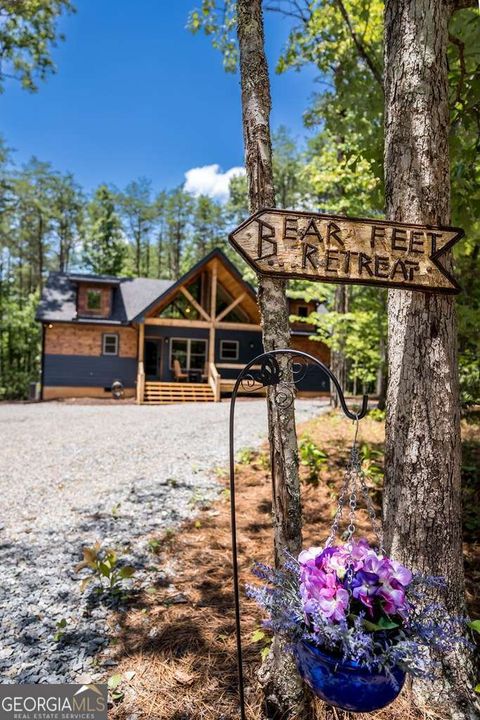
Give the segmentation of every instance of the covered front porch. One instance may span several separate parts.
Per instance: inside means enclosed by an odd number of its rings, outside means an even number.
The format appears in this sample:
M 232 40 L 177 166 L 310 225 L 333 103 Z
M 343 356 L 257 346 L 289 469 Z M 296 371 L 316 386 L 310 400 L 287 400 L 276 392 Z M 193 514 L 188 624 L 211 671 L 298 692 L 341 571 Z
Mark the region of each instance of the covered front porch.
M 207 262 L 196 268 L 170 289 L 138 322 L 138 353 L 137 402 L 157 404 L 172 402 L 219 402 L 222 394 L 231 391 L 238 373 L 251 358 L 262 351 L 261 332 L 254 294 L 238 274 L 221 259 L 213 255 Z

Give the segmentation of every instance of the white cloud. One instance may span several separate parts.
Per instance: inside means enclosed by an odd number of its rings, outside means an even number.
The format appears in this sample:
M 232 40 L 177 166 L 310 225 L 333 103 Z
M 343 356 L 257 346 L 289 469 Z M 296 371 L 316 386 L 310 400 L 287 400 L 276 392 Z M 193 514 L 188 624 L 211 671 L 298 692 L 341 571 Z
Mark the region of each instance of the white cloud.
M 245 169 L 242 167 L 233 167 L 222 173 L 219 163 L 200 167 L 189 169 L 185 174 L 185 190 L 196 195 L 204 194 L 216 199 L 223 201 L 228 198 L 229 184 L 232 177 L 236 176 L 245 175 Z

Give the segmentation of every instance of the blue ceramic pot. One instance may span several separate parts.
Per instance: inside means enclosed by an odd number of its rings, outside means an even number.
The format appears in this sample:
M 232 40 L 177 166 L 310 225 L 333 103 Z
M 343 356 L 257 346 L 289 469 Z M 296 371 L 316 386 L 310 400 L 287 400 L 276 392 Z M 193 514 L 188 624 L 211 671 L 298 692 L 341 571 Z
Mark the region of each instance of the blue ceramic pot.
M 371 671 L 353 661 L 344 661 L 320 650 L 309 642 L 301 641 L 296 645 L 295 652 L 297 664 L 300 674 L 316 695 L 329 704 L 353 712 L 368 712 L 380 709 L 391 703 L 399 695 L 405 680 L 405 674 L 400 668 L 394 668 L 392 672 L 396 682 L 383 673 Z

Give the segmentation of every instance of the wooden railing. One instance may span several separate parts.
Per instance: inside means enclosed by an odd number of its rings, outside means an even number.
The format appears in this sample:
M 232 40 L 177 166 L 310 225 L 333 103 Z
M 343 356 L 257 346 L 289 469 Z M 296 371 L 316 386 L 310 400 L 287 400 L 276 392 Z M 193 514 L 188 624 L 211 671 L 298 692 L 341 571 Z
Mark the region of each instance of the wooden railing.
M 211 388 L 213 392 L 215 402 L 220 402 L 221 392 L 221 377 L 214 363 L 210 362 L 209 364 L 208 381 Z
M 145 381 L 144 364 L 141 360 L 138 365 L 137 384 L 137 396 L 136 400 L 137 404 L 141 404 L 144 400 L 145 386 Z

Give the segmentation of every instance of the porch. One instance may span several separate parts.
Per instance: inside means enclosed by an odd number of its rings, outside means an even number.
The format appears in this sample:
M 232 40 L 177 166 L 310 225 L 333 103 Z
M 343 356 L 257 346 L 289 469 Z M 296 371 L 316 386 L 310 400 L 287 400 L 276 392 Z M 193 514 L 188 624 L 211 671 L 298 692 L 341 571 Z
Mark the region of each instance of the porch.
M 199 267 L 192 270 L 138 320 L 138 352 L 137 403 L 160 404 L 175 402 L 219 402 L 223 393 L 231 392 L 239 372 L 250 359 L 262 351 L 261 332 L 255 296 L 252 290 L 226 261 L 214 255 Z

